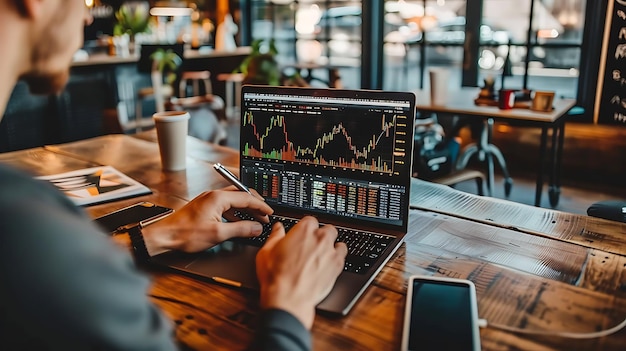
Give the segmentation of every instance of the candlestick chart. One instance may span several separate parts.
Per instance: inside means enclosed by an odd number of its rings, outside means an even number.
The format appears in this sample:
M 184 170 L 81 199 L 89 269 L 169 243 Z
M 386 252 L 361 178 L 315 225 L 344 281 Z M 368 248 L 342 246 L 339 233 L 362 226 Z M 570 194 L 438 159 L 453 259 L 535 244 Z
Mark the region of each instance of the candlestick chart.
M 406 115 L 392 113 L 382 113 L 372 116 L 371 111 L 363 114 L 363 118 L 346 118 L 339 113 L 321 116 L 296 114 L 283 114 L 275 112 L 257 111 L 249 111 L 243 116 L 241 133 L 243 153 L 244 156 L 338 167 L 389 173 L 393 172 L 396 165 L 405 163 L 396 161 L 405 159 Z

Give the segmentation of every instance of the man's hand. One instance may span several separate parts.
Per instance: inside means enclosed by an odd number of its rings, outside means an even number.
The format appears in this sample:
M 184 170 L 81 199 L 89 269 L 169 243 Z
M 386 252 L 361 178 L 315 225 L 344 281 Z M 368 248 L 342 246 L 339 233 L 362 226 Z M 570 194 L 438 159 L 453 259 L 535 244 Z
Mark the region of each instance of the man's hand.
M 187 252 L 197 252 L 205 250 L 233 237 L 249 237 L 258 236 L 262 231 L 262 223 L 269 223 L 268 215 L 274 212 L 253 189 L 254 197 L 245 192 L 238 191 L 232 186 L 225 189 L 205 192 L 171 215 L 143 229 L 144 240 L 150 254 L 154 255 L 171 250 L 177 250 Z M 234 210 L 241 210 L 253 216 L 257 221 L 238 220 L 234 215 Z M 225 218 L 232 222 L 223 222 L 222 218 Z
M 317 220 L 312 217 L 305 217 L 290 230 L 288 235 L 285 235 L 284 227 L 278 222 L 274 227 L 268 239 L 257 255 L 256 262 L 257 275 L 261 286 L 261 294 L 260 299 L 261 307 L 265 309 L 276 308 L 289 312 L 299 319 L 308 330 L 312 327 L 315 314 L 315 306 L 325 298 L 331 290 L 338 276 L 342 272 L 347 251 L 346 245 L 342 243 L 334 244 L 337 237 L 337 230 L 331 225 L 326 225 L 320 228 Z

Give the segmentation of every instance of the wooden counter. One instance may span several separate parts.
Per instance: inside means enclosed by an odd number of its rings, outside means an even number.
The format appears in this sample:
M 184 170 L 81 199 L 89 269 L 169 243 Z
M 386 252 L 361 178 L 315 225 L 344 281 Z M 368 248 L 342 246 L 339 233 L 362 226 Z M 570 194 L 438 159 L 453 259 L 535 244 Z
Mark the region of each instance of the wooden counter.
M 107 65 L 114 65 L 134 63 L 138 62 L 140 56 L 136 55 L 132 55 L 124 57 L 118 56 L 112 56 L 105 53 L 96 53 L 89 55 L 87 60 L 81 60 L 72 62 L 72 67 L 83 67 Z M 198 60 L 215 58 L 247 56 L 251 51 L 251 47 L 238 47 L 232 51 L 199 50 L 186 50 L 183 57 L 187 60 Z

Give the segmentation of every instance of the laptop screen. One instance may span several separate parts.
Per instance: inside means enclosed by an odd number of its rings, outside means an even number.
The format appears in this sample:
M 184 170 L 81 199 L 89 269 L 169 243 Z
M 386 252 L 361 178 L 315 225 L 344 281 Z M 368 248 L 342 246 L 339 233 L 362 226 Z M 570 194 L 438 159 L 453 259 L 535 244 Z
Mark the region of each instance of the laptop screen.
M 240 175 L 244 184 L 258 191 L 277 214 L 289 213 L 311 214 L 326 222 L 343 225 L 347 223 L 406 232 L 407 223 L 415 109 L 415 98 L 413 93 L 258 86 L 243 86 L 242 91 L 242 103 L 240 145 L 241 154 Z

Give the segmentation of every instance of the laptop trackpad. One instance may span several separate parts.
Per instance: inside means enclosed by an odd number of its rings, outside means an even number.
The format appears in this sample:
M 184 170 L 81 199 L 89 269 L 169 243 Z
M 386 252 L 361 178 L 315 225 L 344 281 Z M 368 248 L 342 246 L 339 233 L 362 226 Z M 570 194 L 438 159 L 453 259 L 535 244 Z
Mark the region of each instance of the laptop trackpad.
M 258 290 L 258 282 L 255 269 L 255 261 L 258 248 L 253 246 L 234 243 L 232 242 L 225 242 L 207 251 L 201 253 L 190 263 L 186 265 L 183 269 L 189 273 L 196 274 L 212 279 L 219 283 L 224 283 L 230 285 L 236 285 L 240 284 L 241 287 Z

